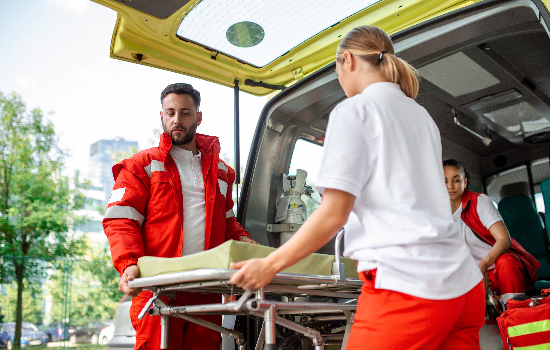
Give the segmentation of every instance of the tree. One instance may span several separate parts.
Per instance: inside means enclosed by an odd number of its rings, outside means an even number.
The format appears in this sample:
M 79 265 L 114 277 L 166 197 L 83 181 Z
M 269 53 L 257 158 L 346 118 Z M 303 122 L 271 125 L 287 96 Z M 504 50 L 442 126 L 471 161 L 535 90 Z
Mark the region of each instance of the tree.
M 68 234 L 70 226 L 75 218 L 73 211 L 82 205 L 82 196 L 77 190 L 71 189 L 68 178 L 62 175 L 64 153 L 58 146 L 58 140 L 52 123 L 45 119 L 40 109 L 34 109 L 27 114 L 25 104 L 16 93 L 5 95 L 0 92 L 0 243 L 0 255 L 11 256 L 2 265 L 0 275 L 9 282 L 14 281 L 17 287 L 16 324 L 14 347 L 20 347 L 24 280 L 44 274 L 46 265 L 43 260 L 29 259 L 29 257 L 61 257 L 80 253 L 81 241 Z
M 22 311 L 23 319 L 27 322 L 38 324 L 42 323 L 43 317 L 42 304 L 35 301 L 43 299 L 43 292 L 41 286 L 36 283 L 26 281 L 24 282 L 23 301 L 24 306 Z M 0 294 L 0 305 L 4 306 L 1 310 L 4 322 L 14 322 L 16 318 L 16 304 L 10 302 L 17 299 L 17 286 L 13 283 L 6 286 L 6 295 Z
M 70 273 L 68 297 L 66 294 L 63 287 L 65 270 L 63 265 L 68 262 L 60 262 L 48 285 L 48 293 L 52 298 L 52 310 L 50 315 L 53 320 L 58 321 L 64 318 L 63 302 L 66 297 L 70 309 L 67 316 L 73 325 L 82 323 L 91 319 L 112 319 L 118 303 L 124 294 L 118 291 L 119 273 L 113 268 L 107 246 L 95 245 L 93 246 L 87 241 L 87 254 L 70 262 Z

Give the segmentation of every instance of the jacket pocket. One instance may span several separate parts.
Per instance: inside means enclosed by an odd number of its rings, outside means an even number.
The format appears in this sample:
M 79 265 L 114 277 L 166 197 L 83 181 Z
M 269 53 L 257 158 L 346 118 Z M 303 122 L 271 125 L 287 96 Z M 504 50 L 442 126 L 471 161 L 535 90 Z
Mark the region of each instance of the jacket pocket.
M 175 195 L 173 187 L 170 182 L 168 174 L 165 172 L 154 172 L 151 178 L 150 187 L 150 197 L 147 208 L 147 213 L 168 212 L 176 212 L 177 204 L 177 199 Z

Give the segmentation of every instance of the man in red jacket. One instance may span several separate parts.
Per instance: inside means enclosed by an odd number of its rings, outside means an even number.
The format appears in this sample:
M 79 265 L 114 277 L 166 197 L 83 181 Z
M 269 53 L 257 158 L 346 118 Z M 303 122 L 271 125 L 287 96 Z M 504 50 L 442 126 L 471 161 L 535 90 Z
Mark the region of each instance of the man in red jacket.
M 230 239 L 254 243 L 236 220 L 233 210 L 232 187 L 235 177 L 234 171 L 219 158 L 220 147 L 218 137 L 196 134 L 196 129 L 203 119 L 200 110 L 200 93 L 188 84 L 171 84 L 161 94 L 162 109 L 160 114 L 164 132 L 161 136 L 159 146 L 145 150 L 113 166 L 115 183 L 103 222 L 104 229 L 109 241 L 114 266 L 121 275 L 119 290 L 133 297 L 130 313 L 132 323 L 136 331 L 136 344 L 134 349 L 154 350 L 160 348 L 160 318 L 147 315 L 140 321 L 137 316 L 151 296 L 151 292 L 129 287 L 128 282 L 139 276 L 137 261 L 141 256 L 181 257 L 213 248 Z M 169 349 L 187 349 L 220 350 L 220 334 L 177 318 L 172 318 L 170 325 Z M 189 305 L 220 302 L 220 295 L 192 293 L 179 293 L 175 300 L 163 299 L 168 305 Z M 204 319 L 221 325 L 221 316 L 203 316 Z

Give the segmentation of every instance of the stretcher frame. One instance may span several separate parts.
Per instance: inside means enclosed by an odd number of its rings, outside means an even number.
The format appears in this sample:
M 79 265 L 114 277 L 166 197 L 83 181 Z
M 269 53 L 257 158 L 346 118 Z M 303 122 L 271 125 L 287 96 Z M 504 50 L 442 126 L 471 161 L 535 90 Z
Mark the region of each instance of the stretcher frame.
M 235 339 L 239 350 L 247 350 L 247 345 L 242 333 L 201 319 L 197 315 L 247 315 L 263 319 L 263 324 L 255 345 L 256 350 L 276 350 L 276 325 L 289 329 L 310 339 L 316 350 L 323 350 L 325 345 L 341 345 L 341 350 L 345 349 L 356 310 L 356 303 L 362 284 L 361 280 L 346 278 L 345 268 L 339 257 L 341 240 L 344 232 L 342 229 L 337 236 L 335 246 L 336 257 L 331 276 L 284 273 L 278 273 L 269 285 L 256 290 L 243 290 L 229 283 L 229 279 L 238 270 L 230 269 L 201 269 L 134 279 L 128 283 L 130 287 L 150 290 L 153 294 L 140 313 L 138 318 L 149 316 L 160 316 L 161 328 L 161 349 L 168 349 L 170 317 L 176 317 L 200 325 Z M 169 298 L 174 298 L 177 292 L 191 292 L 225 294 L 231 296 L 232 301 L 225 303 L 184 306 L 169 306 L 158 297 L 165 295 Z M 345 328 L 338 333 L 322 333 L 308 324 L 345 324 Z M 332 302 L 294 301 L 305 296 L 331 298 Z M 284 301 L 268 300 L 269 296 L 282 296 Z

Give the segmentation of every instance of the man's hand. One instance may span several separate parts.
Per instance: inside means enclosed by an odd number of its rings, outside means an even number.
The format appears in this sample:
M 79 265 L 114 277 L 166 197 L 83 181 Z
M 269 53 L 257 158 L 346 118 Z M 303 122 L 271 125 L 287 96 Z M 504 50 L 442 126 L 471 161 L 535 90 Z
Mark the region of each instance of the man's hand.
M 135 297 L 141 293 L 142 288 L 132 288 L 128 286 L 128 282 L 138 277 L 139 275 L 139 267 L 136 265 L 129 265 L 125 270 L 119 282 L 119 291 L 125 293 L 131 297 Z
M 277 272 L 271 263 L 268 262 L 268 258 L 263 258 L 259 259 L 252 259 L 229 264 L 231 269 L 240 269 L 230 278 L 230 283 L 236 285 L 244 290 L 251 289 L 257 289 L 269 284 Z
M 240 236 L 239 239 L 239 241 L 244 242 L 260 245 L 260 243 L 258 243 L 249 238 L 250 237 L 244 236 Z

